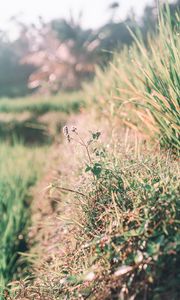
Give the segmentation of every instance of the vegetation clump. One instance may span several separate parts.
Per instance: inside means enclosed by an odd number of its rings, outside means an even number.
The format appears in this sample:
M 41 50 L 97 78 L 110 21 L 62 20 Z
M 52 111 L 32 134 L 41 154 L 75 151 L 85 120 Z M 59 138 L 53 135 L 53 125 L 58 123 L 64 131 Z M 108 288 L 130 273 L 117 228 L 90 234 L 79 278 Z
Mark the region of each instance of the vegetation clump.
M 110 154 L 104 147 L 98 146 L 97 141 L 101 133 L 95 132 L 86 144 L 80 137 L 79 143 L 86 149 L 87 161 L 83 174 L 86 179 L 77 193 L 77 197 L 81 206 L 79 218 L 80 226 L 77 238 L 76 251 L 70 252 L 60 270 L 60 285 L 55 281 L 59 288 L 59 292 L 54 299 L 61 299 L 65 297 L 71 299 L 178 299 L 180 294 L 179 285 L 179 256 L 180 252 L 179 243 L 179 202 L 178 197 L 179 193 L 177 164 L 172 155 L 164 155 L 151 153 L 137 160 L 132 153 L 125 159 L 123 153 Z M 75 136 L 79 136 L 77 130 Z M 90 176 L 84 175 L 90 172 Z M 120 164 L 123 159 L 123 166 Z
M 179 131 L 180 127 L 179 110 L 180 80 L 179 76 L 180 62 L 179 50 L 180 46 L 179 32 L 180 28 L 180 17 L 177 10 L 175 20 L 170 14 L 169 8 L 166 6 L 166 12 L 159 12 L 159 22 L 158 35 L 152 36 L 150 35 L 148 39 L 148 46 L 145 45 L 142 37 L 134 34 L 135 43 L 130 49 L 125 48 L 123 52 L 114 55 L 114 59 L 109 65 L 108 69 L 105 72 L 99 69 L 92 88 L 87 87 L 87 92 L 94 101 L 101 112 L 112 121 L 115 117 L 123 120 L 124 124 L 132 128 L 136 128 L 141 131 L 143 131 L 149 136 L 153 136 L 159 139 L 162 145 L 180 150 L 180 142 Z

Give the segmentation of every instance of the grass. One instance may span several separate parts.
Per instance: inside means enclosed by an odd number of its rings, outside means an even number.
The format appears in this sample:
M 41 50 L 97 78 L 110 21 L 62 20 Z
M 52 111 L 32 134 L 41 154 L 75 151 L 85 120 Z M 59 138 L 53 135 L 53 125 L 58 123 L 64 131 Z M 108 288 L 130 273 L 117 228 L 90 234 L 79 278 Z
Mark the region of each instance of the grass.
M 60 94 L 56 96 L 48 96 L 44 97 L 38 96 L 37 95 L 25 98 L 15 99 L 1 99 L 0 102 L 0 112 L 3 113 L 21 113 L 26 111 L 30 112 L 34 114 L 34 116 L 40 115 L 51 111 L 58 111 L 63 112 L 68 114 L 74 112 L 74 113 L 78 112 L 82 105 L 83 105 L 82 96 L 80 93 L 74 93 L 73 95 L 71 94 Z
M 32 98 L 12 99 L 0 99 L 0 136 L 1 140 L 0 147 L 0 167 L 1 171 L 0 176 L 0 299 L 4 299 L 3 293 L 9 282 L 13 279 L 21 278 L 25 264 L 25 260 L 20 259 L 19 252 L 27 252 L 27 229 L 30 224 L 31 216 L 30 202 L 31 203 L 30 187 L 34 185 L 42 172 L 47 147 L 42 147 L 42 144 L 50 145 L 58 134 L 69 113 L 76 113 L 81 109 L 82 102 L 77 94 L 69 95 L 68 94 L 55 97 L 45 98 L 38 96 Z
M 98 141 L 100 133 L 96 132 L 83 140 L 77 131 L 67 133 L 66 129 L 66 136 L 70 142 L 70 146 L 66 146 L 66 159 L 63 163 L 71 166 L 75 165 L 75 169 L 67 170 L 65 177 L 53 184 L 52 192 L 56 190 L 62 192 L 57 208 L 57 219 L 66 220 L 67 232 L 57 249 L 57 253 L 53 253 L 49 258 L 51 262 L 50 264 L 41 256 L 42 269 L 38 268 L 37 279 L 26 288 L 26 284 L 22 287 L 27 299 L 31 299 L 32 295 L 40 295 L 42 299 L 54 300 L 63 299 L 151 299 L 167 299 L 178 300 L 180 295 L 179 282 L 180 278 L 179 265 L 180 250 L 179 221 L 180 213 L 179 198 L 179 171 L 176 158 L 172 152 L 162 152 L 153 147 L 148 150 L 146 146 L 127 139 L 128 142 L 114 138 L 106 145 Z M 80 150 L 74 152 L 74 159 L 72 155 L 72 149 L 76 143 L 86 151 L 84 159 Z M 49 238 L 49 246 L 53 243 L 54 229 L 63 226 L 57 223 L 52 226 L 52 234 Z M 63 218 L 62 207 L 62 198 L 67 207 L 67 215 Z M 59 255 L 64 249 L 62 244 L 67 238 L 67 246 L 63 256 Z M 75 225 L 68 230 L 67 223 Z M 77 240 L 75 246 L 71 245 L 73 239 Z M 78 164 L 72 160 L 80 160 Z
M 107 70 L 103 71 L 99 69 L 93 85 L 86 89 L 94 111 L 100 111 L 102 126 L 106 135 L 104 143 L 99 142 L 101 131 L 92 132 L 85 140 L 76 128 L 63 128 L 68 142 L 63 154 L 62 147 L 59 151 L 61 167 L 65 169 L 63 178 L 62 170 L 58 170 L 58 179 L 53 183 L 46 200 L 54 203 L 52 216 L 42 215 L 41 224 L 44 222 L 39 243 L 41 256 L 34 263 L 35 272 L 33 281 L 21 281 L 17 295 L 12 295 L 17 300 L 21 294 L 28 299 L 36 298 L 52 300 L 64 299 L 121 300 L 131 299 L 160 300 L 178 300 L 180 296 L 180 224 L 179 179 L 178 152 L 180 147 L 179 140 L 179 105 L 180 83 L 179 76 L 180 58 L 178 50 L 180 46 L 178 36 L 180 27 L 173 28 L 168 6 L 164 15 L 159 14 L 159 28 L 157 36 L 149 36 L 147 48 L 140 36 L 134 36 L 135 43 L 130 49 L 126 48 L 114 57 Z M 33 100 L 31 104 L 24 104 L 24 100 L 19 100 L 12 106 L 7 103 L 1 110 L 18 113 L 27 110 L 37 115 L 45 112 L 48 107 L 38 100 L 36 105 Z M 25 166 L 30 177 L 21 174 L 21 181 L 26 183 L 22 195 L 22 203 L 28 187 L 31 183 L 33 172 Z M 8 215 L 12 214 L 18 224 L 22 224 L 18 215 L 24 216 L 22 206 L 16 216 L 11 208 Z M 92 116 L 89 121 L 85 114 L 85 127 L 91 127 L 95 120 Z M 55 97 L 48 109 L 57 109 Z M 86 152 L 84 158 L 80 149 L 73 150 L 74 143 Z M 17 237 L 14 226 L 12 228 L 11 237 Z M 148 135 L 159 143 L 148 142 Z M 4 262 L 4 273 L 10 272 Z M 11 200 L 5 202 L 5 206 L 13 201 L 14 195 Z M 3 285 L 8 276 L 3 275 Z M 45 244 L 43 236 L 47 232 Z M 19 182 L 15 185 L 21 189 Z M 177 12 L 177 23 L 180 17 Z M 6 188 L 5 193 L 12 190 Z M 7 231 L 3 229 L 2 236 Z M 13 176 L 13 180 L 20 180 Z M 2 180 L 7 180 L 3 175 Z M 7 261 L 5 255 L 3 261 Z
M 69 299 L 77 299 L 81 296 L 85 298 L 96 299 L 138 299 L 178 299 L 180 295 L 179 282 L 180 278 L 179 267 L 180 262 L 179 231 L 180 204 L 178 199 L 179 191 L 178 167 L 170 153 L 164 155 L 152 153 L 142 155 L 139 160 L 129 153 L 126 160 L 123 154 L 115 153 L 114 156 L 106 151 L 104 147 L 97 150 L 97 144 L 91 152 L 96 154 L 92 160 L 92 168 L 88 170 L 96 176 L 93 181 L 88 178 L 81 192 L 87 196 L 87 201 L 82 207 L 81 217 L 84 212 L 84 220 L 81 224 L 83 229 L 80 233 L 81 239 L 77 243 L 77 249 L 82 249 L 68 258 L 68 268 L 64 267 L 62 277 L 65 281 L 61 288 Z
M 173 27 L 173 20 L 171 18 L 168 6 L 165 11 L 159 13 L 159 23 L 158 34 L 155 36 L 149 36 L 147 46 L 145 46 L 141 36 L 133 34 L 135 41 L 134 45 L 130 49 L 126 48 L 120 53 L 115 54 L 114 59 L 110 64 L 107 70 L 103 71 L 99 69 L 96 76 L 93 87 L 87 87 L 86 91 L 89 95 L 90 99 L 93 99 L 102 114 L 112 122 L 116 118 L 124 122 L 124 124 L 132 128 L 136 127 L 140 131 L 144 131 L 148 135 L 159 140 L 163 146 L 174 148 L 180 150 L 180 138 L 179 134 L 180 124 L 179 110 L 180 80 L 179 74 L 180 64 L 180 57 L 179 53 L 180 43 L 179 35 L 180 25 L 180 16 L 178 11 L 176 14 L 176 27 Z
M 71 131 L 66 126 L 64 132 L 69 144 L 63 164 L 67 164 L 64 179 L 62 175 L 52 186 L 51 197 L 56 190 L 57 218 L 63 221 L 52 226 L 52 234 L 49 238 L 49 247 L 55 240 L 57 251 L 48 257 L 41 255 L 42 265 L 36 272 L 34 281 L 23 285 L 23 289 L 28 299 L 37 294 L 43 299 L 54 300 L 62 299 L 121 300 L 131 299 L 160 300 L 178 300 L 180 296 L 179 284 L 180 280 L 180 223 L 179 180 L 178 153 L 180 147 L 179 138 L 179 96 L 180 92 L 179 69 L 180 58 L 179 53 L 179 27 L 173 28 L 168 6 L 164 15 L 159 14 L 159 27 L 157 36 L 149 36 L 147 48 L 140 36 L 134 36 L 135 43 L 130 49 L 126 48 L 120 53 L 116 54 L 113 60 L 105 71 L 98 69 L 94 84 L 84 88 L 95 111 L 99 111 L 104 130 L 108 132 L 104 143 L 99 143 L 100 132 L 92 133 L 90 137 L 83 139 L 75 127 Z M 59 243 L 53 238 L 56 227 L 68 229 Z M 85 152 L 85 160 L 78 149 L 72 150 L 74 142 L 83 148 Z M 90 126 L 96 121 L 92 118 L 88 124 L 86 119 L 86 126 Z M 159 143 L 148 142 L 148 135 Z M 146 134 L 138 141 L 141 132 Z M 179 16 L 177 12 L 176 18 L 179 25 Z M 44 232 L 49 224 L 44 224 Z M 108 119 L 109 128 L 105 125 Z M 66 225 L 73 224 L 73 228 Z M 162 150 L 161 145 L 166 146 Z M 67 209 L 67 215 L 63 215 Z
M 22 141 L 27 144 L 41 144 L 52 143 L 62 127 L 64 123 L 64 121 L 70 113 L 75 113 L 79 112 L 84 105 L 82 99 L 82 94 L 78 93 L 72 94 L 60 94 L 57 96 L 46 97 L 36 96 L 30 98 L 14 99 L 0 99 L 0 134 L 1 140 L 9 140 L 12 144 L 14 139 Z M 53 122 L 53 128 L 51 127 Z
M 29 208 L 30 202 L 30 196 L 29 189 L 36 181 L 41 172 L 42 166 L 42 150 L 27 148 L 20 144 L 15 144 L 14 146 L 10 146 L 7 144 L 0 144 L 0 167 L 1 171 L 0 176 L 0 249 L 1 247 L 0 256 L 0 299 L 3 299 L 2 293 L 7 283 L 19 272 L 20 274 L 22 265 L 18 263 L 19 251 L 25 251 L 26 247 L 26 236 L 27 224 L 29 224 L 30 212 Z

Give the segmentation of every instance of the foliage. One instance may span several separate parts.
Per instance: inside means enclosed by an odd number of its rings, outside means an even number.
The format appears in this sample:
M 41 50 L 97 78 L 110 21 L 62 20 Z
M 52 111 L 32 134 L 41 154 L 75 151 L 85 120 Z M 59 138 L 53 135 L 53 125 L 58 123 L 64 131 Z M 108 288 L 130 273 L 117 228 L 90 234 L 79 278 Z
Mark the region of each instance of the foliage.
M 55 96 L 44 97 L 42 96 L 33 97 L 19 98 L 15 100 L 13 100 L 6 98 L 2 98 L 0 101 L 0 112 L 3 113 L 21 113 L 27 111 L 32 113 L 36 116 L 49 112 L 54 111 L 58 111 L 63 112 L 69 114 L 72 112 L 77 113 L 84 104 L 82 99 L 82 95 L 81 93 L 77 93 L 65 94 L 62 93 Z
M 129 18 L 123 22 L 116 23 L 111 20 L 96 30 L 89 29 L 87 30 L 81 28 L 80 23 L 76 23 L 73 19 L 68 21 L 64 20 L 54 20 L 52 23 L 52 27 L 57 34 L 60 41 L 65 42 L 73 43 L 72 51 L 77 57 L 77 62 L 81 64 L 81 60 L 85 65 L 85 63 L 96 64 L 100 65 L 104 67 L 108 60 L 112 58 L 112 52 L 116 49 L 121 49 L 124 44 L 130 45 L 133 40 L 126 26 L 130 26 L 133 31 L 135 25 L 134 25 L 132 20 Z
M 133 26 L 131 20 L 129 20 L 119 23 L 110 22 L 96 30 L 89 29 L 85 29 L 80 25 L 80 20 L 76 21 L 71 17 L 69 20 L 61 19 L 54 20 L 47 24 L 43 23 L 41 29 L 37 28 L 36 36 L 41 36 L 41 42 L 37 46 L 35 51 L 31 51 L 23 58 L 22 62 L 25 64 L 33 63 L 38 69 L 29 76 L 29 88 L 35 88 L 39 87 L 41 91 L 46 92 L 50 91 L 56 93 L 59 89 L 68 90 L 72 90 L 80 88 L 83 81 L 92 80 L 94 73 L 96 64 L 105 65 L 107 61 L 112 55 L 113 48 L 121 48 L 123 44 L 129 44 L 132 42 L 132 38 L 127 28 L 128 24 L 133 30 Z M 26 34 L 28 36 L 28 30 Z
M 48 97 L 45 99 L 39 96 L 34 98 L 30 97 L 17 99 L 18 100 L 2 99 L 0 102 L 0 136 L 1 140 L 5 140 L 11 142 L 9 143 L 14 143 L 14 141 L 20 141 L 28 145 L 36 144 L 38 145 L 47 144 L 51 144 L 55 140 L 56 136 L 59 132 L 64 124 L 68 114 L 72 113 L 76 113 L 80 111 L 84 104 L 82 100 L 82 96 L 79 92 L 75 94 L 67 95 L 62 94 L 55 97 L 55 96 Z
M 86 157 L 83 170 L 81 164 L 80 185 L 66 190 L 62 185 L 62 180 L 53 185 L 53 189 L 70 192 L 76 195 L 73 199 L 73 205 L 78 208 L 73 213 L 73 220 L 69 216 L 69 222 L 74 222 L 73 234 L 76 238 L 76 247 L 72 249 L 69 245 L 63 257 L 56 256 L 52 259 L 51 264 L 46 264 L 47 271 L 28 287 L 24 286 L 25 294 L 29 300 L 33 293 L 39 295 L 44 299 L 143 299 L 179 299 L 180 294 L 179 283 L 179 256 L 180 252 L 179 241 L 179 200 L 178 169 L 177 162 L 172 153 L 160 153 L 156 150 L 152 149 L 148 152 L 143 149 L 137 158 L 134 147 L 121 152 L 118 147 L 119 141 L 113 139 L 113 147 L 110 148 L 99 142 L 100 132 L 92 132 L 88 138 L 84 140 L 79 133 L 78 129 L 65 127 L 64 132 L 68 142 L 68 148 L 77 143 L 85 150 Z M 73 174 L 71 169 L 68 174 Z M 77 177 L 75 182 L 79 182 Z M 67 195 L 67 199 L 71 196 Z
M 38 89 L 44 93 L 56 93 L 60 90 L 70 90 L 79 89 L 83 81 L 90 80 L 93 78 L 96 64 L 104 68 L 108 61 L 112 59 L 113 52 L 122 49 L 124 45 L 130 45 L 133 40 L 131 35 L 127 28 L 127 25 L 133 32 L 136 27 L 141 28 L 145 42 L 147 39 L 147 31 L 156 31 L 157 19 L 157 8 L 153 6 L 147 6 L 144 12 L 141 22 L 137 23 L 135 20 L 135 15 L 131 13 L 123 22 L 116 22 L 114 18 L 118 8 L 118 2 L 114 2 L 108 7 L 112 14 L 111 18 L 102 26 L 96 30 L 83 28 L 81 24 L 81 17 L 76 21 L 72 16 L 68 19 L 56 19 L 46 23 L 41 17 L 36 24 L 26 25 L 15 17 L 13 17 L 14 24 L 19 30 L 19 35 L 16 41 L 12 41 L 8 39 L 8 34 L 1 32 L 0 35 L 0 96 L 16 97 L 23 96 Z M 179 1 L 170 4 L 170 10 L 173 16 L 176 10 L 179 6 Z
M 26 265 L 26 260 L 18 253 L 27 251 L 27 245 L 28 235 L 27 228 L 30 224 L 31 207 L 30 209 L 31 199 L 30 187 L 35 184 L 40 175 L 45 161 L 47 157 L 47 147 L 42 147 L 42 143 L 51 141 L 57 135 L 57 131 L 53 133 L 51 127 L 55 126 L 59 133 L 67 114 L 79 112 L 82 103 L 80 94 L 62 95 L 51 97 L 51 101 L 42 97 L 30 98 L 21 98 L 17 100 L 2 99 L 0 105 L 0 136 L 1 140 L 0 149 L 0 167 L 1 171 L 0 176 L 0 250 L 0 299 L 4 299 L 3 292 L 8 294 L 8 283 L 13 279 L 22 278 L 27 270 Z M 4 139 L 8 141 L 7 143 L 1 143 Z M 35 142 L 39 147 L 35 148 Z M 26 146 L 22 142 L 26 142 Z
M 88 89 L 91 98 L 92 96 L 100 110 L 111 120 L 116 116 L 123 120 L 125 124 L 131 127 L 136 126 L 141 132 L 143 128 L 150 135 L 154 134 L 160 138 L 162 144 L 178 149 L 180 148 L 179 135 L 179 128 L 180 124 L 179 113 L 179 105 L 180 83 L 179 78 L 180 58 L 178 50 L 180 46 L 179 41 L 179 17 L 178 12 L 176 15 L 177 25 L 174 29 L 172 25 L 172 21 L 168 7 L 164 14 L 160 13 L 159 20 L 159 32 L 158 37 L 150 36 L 148 39 L 148 47 L 145 46 L 142 38 L 133 34 L 136 44 L 129 49 L 125 48 L 121 53 L 115 55 L 114 60 L 105 72 L 98 69 L 93 88 Z
M 18 263 L 19 251 L 24 252 L 26 249 L 26 232 L 29 221 L 30 210 L 28 209 L 30 204 L 30 194 L 28 191 L 29 187 L 34 184 L 40 172 L 41 161 L 37 149 L 26 149 L 23 145 L 17 144 L 12 147 L 1 143 L 0 148 L 1 155 L 0 162 L 1 173 L 0 178 L 0 249 L 1 247 L 0 256 L 0 299 L 3 299 L 2 292 L 8 282 L 16 275 L 22 271 L 23 264 Z M 17 273 L 17 267 L 19 267 L 18 271 Z
M 180 294 L 179 285 L 179 223 L 178 178 L 174 175 L 175 169 L 171 170 L 164 169 L 164 159 L 159 157 L 146 159 L 139 162 L 138 171 L 134 160 L 127 161 L 125 170 L 120 167 L 120 160 L 117 156 L 108 160 L 107 154 L 103 153 L 103 158 L 101 158 L 101 172 L 96 176 L 95 189 L 92 182 L 88 187 L 89 191 L 88 197 L 90 201 L 83 207 L 85 214 L 85 221 L 83 230 L 85 247 L 83 243 L 78 246 L 85 251 L 81 253 L 81 257 L 76 256 L 76 265 L 81 264 L 83 274 L 78 273 L 81 279 L 85 271 L 83 265 L 94 272 L 94 278 L 87 288 L 85 276 L 84 279 L 84 285 L 77 285 L 77 289 L 71 289 L 71 282 L 69 285 L 69 294 L 76 297 L 79 293 L 84 297 L 92 293 L 98 294 L 100 300 L 102 294 L 104 300 L 107 293 L 107 299 L 115 298 L 119 296 L 128 300 L 130 296 L 136 299 L 142 299 L 146 294 L 147 299 L 170 299 L 178 299 Z M 69 274 L 77 276 L 74 268 L 74 272 Z M 154 164 L 160 166 L 154 170 Z
M 21 65 L 19 62 L 21 58 L 22 54 L 22 48 L 20 52 L 19 53 L 19 49 L 17 49 L 17 42 L 12 43 L 6 38 L 0 36 L 0 97 L 6 96 L 9 97 L 14 97 L 23 96 L 27 94 L 28 92 L 27 81 L 31 73 L 35 70 L 34 66 L 30 65 L 26 66 L 27 65 Z M 23 53 L 25 53 L 24 51 L 23 49 Z

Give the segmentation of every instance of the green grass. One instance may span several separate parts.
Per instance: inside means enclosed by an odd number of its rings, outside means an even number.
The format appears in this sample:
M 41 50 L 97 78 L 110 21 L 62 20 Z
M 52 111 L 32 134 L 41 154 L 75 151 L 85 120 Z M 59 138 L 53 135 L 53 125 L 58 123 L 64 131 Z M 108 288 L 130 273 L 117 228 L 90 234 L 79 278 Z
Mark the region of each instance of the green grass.
M 147 46 L 145 46 L 140 35 L 133 35 L 135 42 L 131 49 L 126 48 L 120 53 L 115 54 L 114 59 L 105 71 L 97 70 L 97 75 L 93 85 L 85 90 L 89 93 L 90 101 L 94 100 L 101 113 L 112 122 L 116 117 L 130 127 L 136 126 L 139 130 L 159 139 L 161 144 L 171 148 L 180 149 L 180 138 L 179 134 L 180 126 L 180 119 L 179 110 L 180 104 L 179 100 L 180 90 L 180 56 L 179 52 L 180 46 L 180 41 L 179 37 L 180 31 L 180 15 L 178 11 L 176 14 L 176 26 L 173 28 L 173 21 L 171 17 L 167 6 L 165 14 L 159 13 L 159 27 L 157 36 L 149 36 Z
M 48 125 L 37 121 L 35 118 L 30 117 L 30 118 L 24 121 L 13 120 L 9 122 L 0 121 L 0 135 L 1 141 L 8 141 L 12 144 L 17 141 L 20 141 L 24 143 L 29 145 L 32 144 L 39 144 L 37 145 L 49 144 L 52 142 L 53 138 L 48 132 Z M 62 119 L 62 123 L 63 125 L 63 121 Z
M 82 96 L 80 93 L 75 93 L 73 94 L 60 94 L 56 96 L 42 96 L 36 95 L 30 97 L 17 99 L 0 99 L 0 112 L 5 113 L 20 113 L 26 111 L 33 113 L 35 115 L 39 115 L 52 111 L 58 111 L 63 112 L 68 114 L 74 112 L 74 113 L 78 112 L 82 105 L 83 105 L 83 101 Z
M 7 144 L 0 144 L 0 222 L 0 299 L 3 299 L 2 292 L 6 285 L 13 277 L 15 278 L 20 267 L 18 263 L 18 251 L 25 251 L 26 247 L 26 236 L 27 224 L 29 223 L 30 213 L 30 196 L 29 189 L 36 181 L 41 172 L 42 166 L 42 150 L 30 148 L 29 149 L 22 145 L 18 144 L 11 146 Z
M 27 98 L 17 99 L 0 99 L 0 136 L 1 140 L 9 140 L 12 144 L 14 139 L 22 141 L 27 144 L 40 144 L 51 143 L 59 132 L 64 123 L 64 121 L 70 113 L 78 113 L 84 105 L 82 93 L 72 93 L 70 94 L 60 94 L 57 96 L 52 96 L 48 97 L 36 96 Z M 52 129 L 52 124 L 54 126 Z M 49 114 L 49 117 L 46 115 Z

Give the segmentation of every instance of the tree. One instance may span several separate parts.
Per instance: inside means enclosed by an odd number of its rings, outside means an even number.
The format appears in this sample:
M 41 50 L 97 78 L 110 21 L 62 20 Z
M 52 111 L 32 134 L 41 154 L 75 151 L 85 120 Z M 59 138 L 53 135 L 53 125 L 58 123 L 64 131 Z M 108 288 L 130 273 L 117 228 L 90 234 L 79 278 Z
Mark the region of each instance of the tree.
M 27 82 L 30 75 L 34 70 L 35 68 L 31 65 L 21 65 L 19 61 L 22 56 L 23 50 L 21 53 L 20 49 L 20 45 L 19 42 L 10 42 L 8 39 L 7 35 L 5 33 L 1 33 L 0 40 L 0 97 L 4 96 L 13 97 L 23 96 L 28 93 L 28 91 Z
M 112 23 L 114 19 L 117 11 L 119 7 L 119 3 L 117 2 L 113 2 L 109 5 L 109 9 L 112 13 L 111 17 L 111 21 Z

